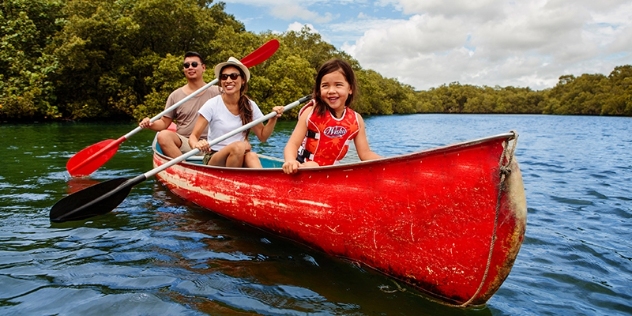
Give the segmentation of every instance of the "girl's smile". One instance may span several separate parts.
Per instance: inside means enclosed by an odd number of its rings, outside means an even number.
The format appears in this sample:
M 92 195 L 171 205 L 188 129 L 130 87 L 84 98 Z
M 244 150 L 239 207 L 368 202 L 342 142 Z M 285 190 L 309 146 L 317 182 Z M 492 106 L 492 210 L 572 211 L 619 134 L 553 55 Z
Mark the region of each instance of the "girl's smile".
M 321 98 L 329 107 L 335 111 L 336 117 L 340 117 L 344 111 L 348 97 L 352 92 L 349 84 L 341 71 L 335 71 L 323 76 L 320 87 L 320 94 Z

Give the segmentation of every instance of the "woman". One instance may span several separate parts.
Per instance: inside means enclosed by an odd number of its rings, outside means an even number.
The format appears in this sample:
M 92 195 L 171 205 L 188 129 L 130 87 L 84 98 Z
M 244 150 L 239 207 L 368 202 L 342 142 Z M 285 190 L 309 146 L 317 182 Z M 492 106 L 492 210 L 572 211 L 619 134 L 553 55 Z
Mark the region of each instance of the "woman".
M 251 145 L 248 140 L 248 135 L 251 130 L 261 142 L 265 142 L 272 133 L 278 117 L 282 115 L 284 107 L 280 106 L 272 108 L 278 115 L 268 120 L 266 125 L 260 123 L 242 133 L 234 135 L 222 141 L 210 146 L 206 139 L 199 139 L 204 130 L 208 128 L 208 138 L 212 140 L 237 129 L 264 116 L 256 104 L 245 95 L 250 77 L 250 73 L 246 66 L 234 57 L 230 57 L 227 62 L 219 63 L 214 69 L 216 78 L 219 78 L 219 83 L 221 94 L 207 101 L 199 111 L 199 115 L 189 140 L 190 148 L 196 148 L 205 153 L 204 164 L 215 166 L 261 168 L 261 163 L 256 153 L 251 151 Z

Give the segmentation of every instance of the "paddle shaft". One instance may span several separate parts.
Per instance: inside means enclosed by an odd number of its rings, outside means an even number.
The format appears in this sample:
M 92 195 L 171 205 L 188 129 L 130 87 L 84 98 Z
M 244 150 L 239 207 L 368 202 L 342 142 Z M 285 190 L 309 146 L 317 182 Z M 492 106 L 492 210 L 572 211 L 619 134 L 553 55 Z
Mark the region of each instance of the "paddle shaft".
M 216 78 L 197 90 L 193 92 L 186 97 L 181 100 L 173 105 L 167 108 L 155 116 L 150 119 L 151 124 L 156 121 L 166 114 L 174 110 L 194 97 L 201 92 L 216 84 L 219 80 Z M 128 138 L 143 129 L 139 126 L 122 137 L 124 138 Z
M 133 186 L 140 183 L 162 171 L 198 153 L 199 149 L 196 148 L 178 157 L 171 160 L 164 164 L 145 173 L 130 179 L 119 178 L 95 185 L 67 196 L 55 204 L 50 212 L 50 219 L 54 222 L 63 222 L 67 220 L 76 220 L 107 213 L 118 206 L 125 198 Z M 272 112 L 264 116 L 228 133 L 209 141 L 209 146 L 216 144 L 238 133 L 240 133 L 277 115 L 277 112 Z M 309 101 L 311 96 L 305 96 L 283 107 L 284 112 L 302 103 Z M 83 211 L 90 211 L 90 208 L 96 208 L 98 211 L 86 214 L 77 214 Z M 65 213 L 67 207 L 73 207 L 75 208 Z M 113 183 L 115 187 L 110 187 Z M 103 186 L 107 189 L 102 190 Z M 100 192 L 107 190 L 105 193 Z
M 209 141 L 209 147 L 222 141 L 230 137 L 253 127 L 268 120 L 273 117 L 277 115 L 277 112 L 272 112 L 241 127 L 223 135 L 214 139 Z M 178 163 L 183 161 L 192 156 L 199 153 L 199 149 L 196 148 L 154 169 L 149 171 L 144 174 L 145 178 L 149 178 L 166 169 Z M 284 107 L 284 112 L 302 103 L 309 101 L 311 96 L 305 96 L 285 106 Z
M 278 41 L 274 39 L 267 42 L 252 53 L 241 59 L 241 63 L 248 68 L 255 66 L 270 57 L 278 48 Z M 153 123 L 164 115 L 174 110 L 201 92 L 218 83 L 220 78 L 215 78 L 215 79 L 203 86 L 186 97 L 168 108 L 167 108 L 149 120 Z M 140 126 L 123 136 L 121 137 L 126 139 L 143 129 Z
M 74 163 L 73 158 L 78 161 L 82 156 L 82 152 L 89 153 L 95 145 L 89 146 L 71 158 L 67 166 L 68 171 L 72 176 L 87 175 L 100 167 L 100 165 L 90 166 L 85 166 L 98 158 L 108 154 L 107 158 L 103 158 L 101 164 L 108 160 L 116 151 L 119 145 L 130 137 L 143 129 L 139 126 L 116 140 L 109 143 L 105 146 L 77 163 Z M 272 39 L 245 57 L 240 60 L 247 67 L 252 67 L 264 61 L 276 52 L 279 46 L 278 40 Z M 215 78 L 214 80 L 195 91 L 183 99 L 154 116 L 150 120 L 151 124 L 166 114 L 174 110 L 211 86 L 218 83 L 219 79 Z M 88 167 L 87 170 L 82 170 L 83 167 Z
M 71 172 L 82 167 L 82 166 L 98 157 L 108 151 L 120 145 L 124 141 L 133 135 L 144 129 L 139 126 L 134 129 L 128 133 L 122 136 L 115 141 L 109 144 L 100 150 L 96 152 L 89 157 L 73 167 L 69 172 Z M 173 105 L 167 108 L 149 120 L 152 123 L 159 119 L 164 115 L 174 110 L 201 92 L 207 89 L 218 82 L 218 79 L 216 78 L 199 89 L 193 92 L 189 95 Z

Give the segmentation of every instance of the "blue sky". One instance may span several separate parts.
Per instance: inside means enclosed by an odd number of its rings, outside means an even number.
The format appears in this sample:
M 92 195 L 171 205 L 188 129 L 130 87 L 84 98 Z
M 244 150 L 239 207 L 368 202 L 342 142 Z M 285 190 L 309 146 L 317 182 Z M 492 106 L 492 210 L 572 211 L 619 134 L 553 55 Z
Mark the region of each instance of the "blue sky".
M 324 40 L 353 56 L 366 69 L 372 69 L 389 78 L 393 78 L 422 90 L 454 82 L 473 85 L 529 87 L 536 90 L 553 87 L 561 75 L 592 73 L 609 74 L 616 66 L 632 64 L 632 1 L 626 0 L 450 0 L 336 0 L 226 0 L 226 11 L 244 23 L 247 30 L 257 33 L 266 31 L 281 32 L 308 27 L 322 36 Z

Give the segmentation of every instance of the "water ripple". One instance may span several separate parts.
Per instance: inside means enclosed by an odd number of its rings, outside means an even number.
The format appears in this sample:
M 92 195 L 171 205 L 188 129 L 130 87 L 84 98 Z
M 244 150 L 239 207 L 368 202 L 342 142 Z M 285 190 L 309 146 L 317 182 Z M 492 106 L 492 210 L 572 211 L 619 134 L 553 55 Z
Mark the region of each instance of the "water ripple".
M 525 239 L 509 277 L 485 307 L 464 311 L 440 305 L 417 296 L 413 290 L 389 293 L 380 290 L 397 288 L 402 285 L 373 271 L 212 214 L 171 194 L 153 179 L 138 184 L 113 212 L 78 222 L 51 223 L 47 217 L 51 206 L 58 200 L 88 186 L 118 177 L 130 178 L 152 169 L 149 147 L 153 133 L 141 133 L 126 141 L 112 159 L 88 178 L 70 178 L 64 165 L 78 150 L 105 138 L 115 139 L 133 129 L 135 124 L 80 123 L 17 125 L 0 124 L 2 135 L 21 135 L 20 143 L 11 138 L 0 153 L 3 163 L 0 184 L 0 315 L 206 315 L 264 314 L 269 315 L 632 315 L 632 212 L 629 185 L 632 181 L 632 125 L 629 118 L 510 115 L 412 115 L 365 118 L 370 147 L 381 155 L 390 156 L 515 130 L 520 133 L 517 152 L 527 195 L 528 217 Z M 294 127 L 294 122 L 279 122 L 268 144 L 253 140 L 254 151 L 281 158 L 285 142 Z M 344 161 L 358 160 L 352 149 Z

